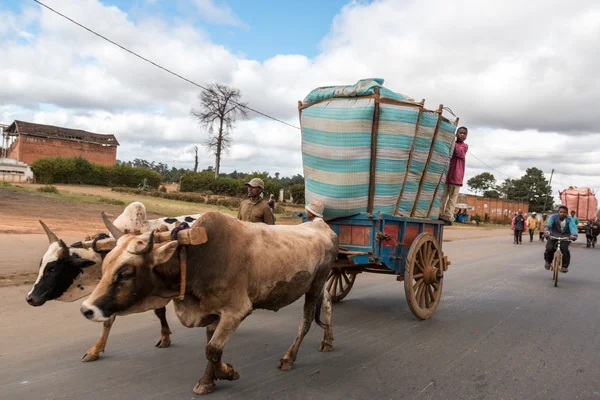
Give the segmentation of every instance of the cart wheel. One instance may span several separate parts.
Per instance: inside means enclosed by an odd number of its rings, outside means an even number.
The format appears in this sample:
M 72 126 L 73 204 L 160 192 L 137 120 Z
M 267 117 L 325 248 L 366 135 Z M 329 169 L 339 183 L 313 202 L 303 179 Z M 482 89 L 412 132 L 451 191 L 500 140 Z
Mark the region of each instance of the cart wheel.
M 428 319 L 432 317 L 439 303 L 441 297 L 443 284 L 443 264 L 442 253 L 434 236 L 429 233 L 421 233 L 414 241 L 411 246 L 407 258 L 404 278 L 405 294 L 409 307 L 414 315 L 423 320 Z
M 327 279 L 325 288 L 328 291 L 332 298 L 332 302 L 337 303 L 341 301 L 350 291 L 355 281 L 356 277 L 356 273 L 351 273 L 342 268 L 333 267 Z

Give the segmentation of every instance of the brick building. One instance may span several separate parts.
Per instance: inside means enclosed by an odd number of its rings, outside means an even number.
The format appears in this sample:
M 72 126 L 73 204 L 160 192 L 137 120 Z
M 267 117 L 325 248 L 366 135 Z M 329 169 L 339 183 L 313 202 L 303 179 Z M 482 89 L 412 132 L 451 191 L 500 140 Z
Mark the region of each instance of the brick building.
M 529 211 L 529 202 L 524 202 L 512 201 L 501 199 L 486 198 L 480 196 L 465 194 L 460 194 L 458 198 L 458 203 L 465 203 L 473 208 L 473 210 L 468 210 L 468 214 L 472 217 L 476 215 L 480 216 L 482 221 L 485 219 L 486 213 L 490 221 L 502 221 L 507 222 L 513 219 L 513 213 L 518 211 L 519 209 L 526 213 Z
M 113 134 L 100 134 L 79 130 L 19 121 L 15 120 L 12 124 L 3 129 L 2 156 L 14 159 L 30 165 L 37 159 L 49 157 L 59 157 L 70 158 L 81 157 L 93 163 L 104 165 L 116 165 L 117 147 L 119 143 Z

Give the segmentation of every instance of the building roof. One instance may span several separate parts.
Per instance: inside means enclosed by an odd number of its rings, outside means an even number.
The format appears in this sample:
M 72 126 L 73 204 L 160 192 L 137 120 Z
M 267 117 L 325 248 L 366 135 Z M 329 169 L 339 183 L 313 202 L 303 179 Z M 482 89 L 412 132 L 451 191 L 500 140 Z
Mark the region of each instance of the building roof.
M 8 134 L 32 136 L 55 139 L 75 141 L 91 143 L 106 146 L 119 146 L 119 143 L 114 135 L 110 134 L 98 134 L 82 130 L 59 127 L 48 125 L 38 124 L 15 120 L 5 131 Z

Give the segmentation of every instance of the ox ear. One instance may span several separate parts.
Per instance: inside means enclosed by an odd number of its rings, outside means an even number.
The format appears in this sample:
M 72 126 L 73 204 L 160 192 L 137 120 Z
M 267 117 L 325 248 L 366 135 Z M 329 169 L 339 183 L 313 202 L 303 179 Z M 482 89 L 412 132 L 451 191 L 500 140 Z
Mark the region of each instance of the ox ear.
M 152 257 L 155 265 L 162 264 L 168 261 L 172 257 L 176 250 L 179 244 L 177 241 L 170 241 L 165 244 L 159 247 L 152 251 Z
M 75 267 L 83 269 L 94 265 L 97 263 L 95 261 L 89 260 L 82 258 L 76 258 L 73 262 L 73 264 Z

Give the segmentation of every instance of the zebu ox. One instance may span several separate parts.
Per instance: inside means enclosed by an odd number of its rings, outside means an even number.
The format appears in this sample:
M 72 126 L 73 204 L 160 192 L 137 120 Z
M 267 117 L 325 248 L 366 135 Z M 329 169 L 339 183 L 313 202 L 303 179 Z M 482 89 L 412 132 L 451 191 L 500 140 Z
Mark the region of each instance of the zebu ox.
M 26 299 L 31 306 L 42 306 L 46 301 L 53 300 L 72 302 L 90 294 L 100 280 L 102 260 L 105 255 L 90 249 L 83 249 L 80 242 L 73 244 L 69 247 L 41 221 L 40 222 L 48 237 L 50 244 L 41 261 L 37 279 Z M 176 222 L 194 222 L 200 215 L 184 216 L 173 218 L 162 218 L 151 220 L 146 220 L 146 208 L 141 202 L 134 202 L 127 206 L 121 215 L 113 223 L 121 229 L 132 231 L 138 230 L 143 232 L 150 231 L 162 225 L 166 225 L 169 231 L 175 227 Z M 104 352 L 109 333 L 115 319 L 113 317 L 104 322 L 102 332 L 95 344 L 83 356 L 82 361 L 94 361 L 98 359 L 100 353 Z M 160 338 L 156 344 L 157 348 L 167 348 L 171 342 L 171 332 L 166 319 L 166 307 L 161 307 L 154 310 L 161 323 L 161 331 Z
M 305 299 L 303 313 L 297 337 L 277 366 L 282 370 L 291 369 L 301 343 L 314 320 L 326 330 L 320 351 L 330 351 L 332 347 L 331 312 L 331 299 L 324 289 L 324 285 L 338 252 L 338 238 L 325 222 L 319 221 L 293 226 L 272 226 L 260 223 L 243 222 L 225 214 L 210 212 L 202 215 L 193 226 L 205 228 L 208 241 L 202 245 L 186 246 L 186 267 L 185 296 L 182 300 L 176 299 L 180 292 L 180 258 L 183 250 L 175 240 L 154 247 L 153 232 L 138 236 L 122 234 L 106 220 L 108 228 L 118 240 L 114 249 L 104 259 L 102 279 L 91 295 L 82 305 L 81 312 L 88 319 L 99 322 L 121 315 L 141 312 L 163 306 L 173 299 L 176 313 L 182 324 L 188 327 L 206 327 L 207 338 L 206 355 L 208 363 L 204 374 L 193 390 L 195 394 L 207 394 L 214 391 L 216 379 L 237 380 L 239 376 L 237 370 L 221 361 L 224 346 L 243 320 L 255 309 L 278 310 L 294 302 L 304 295 Z M 324 327 L 319 319 L 324 314 Z

